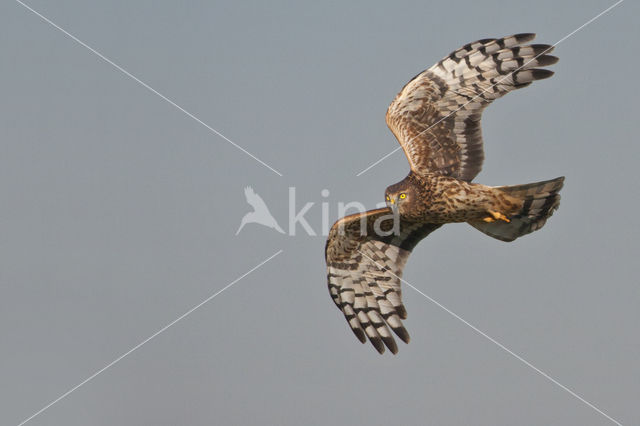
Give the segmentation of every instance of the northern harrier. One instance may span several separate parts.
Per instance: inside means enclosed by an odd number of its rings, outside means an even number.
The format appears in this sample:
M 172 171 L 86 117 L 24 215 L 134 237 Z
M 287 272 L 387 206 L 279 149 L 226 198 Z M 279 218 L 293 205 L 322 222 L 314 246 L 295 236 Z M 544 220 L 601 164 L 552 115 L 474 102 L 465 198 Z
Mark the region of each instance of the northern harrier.
M 558 207 L 564 178 L 522 185 L 493 187 L 469 182 L 480 172 L 484 156 L 480 122 L 482 110 L 494 100 L 513 90 L 528 86 L 533 81 L 550 77 L 554 72 L 539 68 L 557 63 L 558 57 L 548 55 L 553 46 L 527 43 L 534 39 L 535 34 L 519 34 L 498 39 L 483 39 L 463 46 L 411 80 L 399 93 L 389 107 L 386 116 L 387 124 L 400 143 L 410 164 L 408 177 L 386 189 L 385 198 L 387 207 L 345 217 L 337 221 L 330 231 L 325 250 L 328 273 L 328 285 L 332 299 L 345 316 L 352 330 L 362 343 L 369 339 L 378 352 L 383 353 L 386 347 L 395 354 L 398 348 L 389 328 L 402 340 L 408 344 L 409 336 L 401 321 L 407 315 L 401 299 L 401 279 L 403 268 L 411 251 L 418 242 L 445 223 L 466 222 L 488 235 L 503 241 L 510 241 L 541 228 Z

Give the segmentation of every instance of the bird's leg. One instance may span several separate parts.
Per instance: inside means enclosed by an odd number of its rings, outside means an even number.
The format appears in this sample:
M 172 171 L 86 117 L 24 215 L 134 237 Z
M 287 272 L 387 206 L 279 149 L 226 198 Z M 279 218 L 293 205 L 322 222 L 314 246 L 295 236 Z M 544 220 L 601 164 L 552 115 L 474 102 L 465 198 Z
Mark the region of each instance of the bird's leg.
M 508 223 L 511 221 L 506 216 L 501 213 L 496 211 L 488 210 L 490 216 L 488 216 L 482 219 L 486 222 L 491 223 L 497 220 L 502 220 Z

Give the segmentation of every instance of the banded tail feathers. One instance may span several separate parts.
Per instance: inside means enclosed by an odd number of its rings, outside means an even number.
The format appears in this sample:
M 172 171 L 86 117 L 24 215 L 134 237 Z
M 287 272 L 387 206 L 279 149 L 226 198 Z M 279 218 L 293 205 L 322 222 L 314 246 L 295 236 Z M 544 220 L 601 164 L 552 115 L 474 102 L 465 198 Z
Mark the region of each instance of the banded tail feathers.
M 560 198 L 559 191 L 563 188 L 564 177 L 559 177 L 551 180 L 520 185 L 495 187 L 514 197 L 523 199 L 523 206 L 517 214 L 510 217 L 510 222 L 502 221 L 488 222 L 469 222 L 473 227 L 490 236 L 502 241 L 509 242 L 539 229 L 545 224 L 547 220 L 559 206 Z

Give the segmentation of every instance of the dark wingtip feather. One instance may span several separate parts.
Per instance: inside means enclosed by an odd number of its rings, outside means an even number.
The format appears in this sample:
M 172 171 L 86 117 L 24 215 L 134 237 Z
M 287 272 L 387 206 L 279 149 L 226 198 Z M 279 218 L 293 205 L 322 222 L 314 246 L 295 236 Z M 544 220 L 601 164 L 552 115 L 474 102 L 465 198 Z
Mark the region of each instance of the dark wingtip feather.
M 393 338 L 393 337 L 384 337 L 382 338 L 384 343 L 387 347 L 393 354 L 397 354 L 398 350 L 397 344 Z
M 532 40 L 536 37 L 536 33 L 519 33 L 512 36 L 520 43 L 522 43 L 527 42 Z
M 533 80 L 539 80 L 548 78 L 554 75 L 554 72 L 550 70 L 544 69 L 532 69 L 532 74 Z
M 366 336 L 363 330 L 361 329 L 351 328 L 351 329 L 360 342 L 364 344 L 367 341 Z
M 370 341 L 377 351 L 382 355 L 385 351 L 385 346 L 382 341 L 383 340 L 379 337 L 370 337 Z
M 538 66 L 547 66 L 552 65 L 558 62 L 559 58 L 555 56 L 551 55 L 541 55 L 536 58 L 536 60 L 538 64 Z
M 410 340 L 410 337 L 407 331 L 404 327 L 400 327 L 398 328 L 394 328 L 393 330 L 396 335 L 404 342 L 408 344 Z
M 534 55 L 536 56 L 542 54 L 547 54 L 552 52 L 555 48 L 555 46 L 546 44 L 533 44 L 529 46 L 534 50 Z
M 406 319 L 407 317 L 407 312 L 403 304 L 395 307 L 396 311 L 398 315 L 401 319 Z

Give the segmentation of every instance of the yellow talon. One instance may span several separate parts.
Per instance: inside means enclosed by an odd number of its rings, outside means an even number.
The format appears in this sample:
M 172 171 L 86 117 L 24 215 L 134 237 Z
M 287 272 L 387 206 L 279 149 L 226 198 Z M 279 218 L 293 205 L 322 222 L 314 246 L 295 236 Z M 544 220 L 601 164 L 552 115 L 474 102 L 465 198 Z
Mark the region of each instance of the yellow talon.
M 499 212 L 489 210 L 488 212 L 490 213 L 491 217 L 485 217 L 483 220 L 490 223 L 495 221 L 497 220 L 501 220 L 506 222 L 508 223 L 511 221 L 506 216 Z

